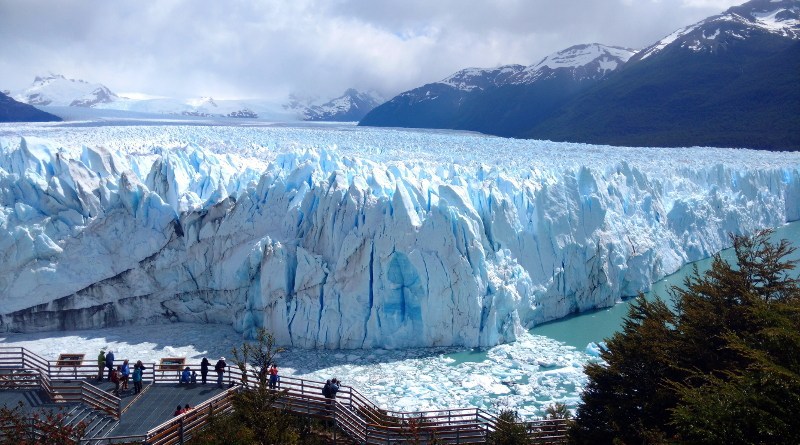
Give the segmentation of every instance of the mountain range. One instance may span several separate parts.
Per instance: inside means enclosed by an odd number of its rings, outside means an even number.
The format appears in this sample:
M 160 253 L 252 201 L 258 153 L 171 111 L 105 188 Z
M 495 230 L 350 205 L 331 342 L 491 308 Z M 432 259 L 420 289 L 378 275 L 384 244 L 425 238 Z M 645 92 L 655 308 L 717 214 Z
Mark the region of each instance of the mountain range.
M 211 97 L 184 100 L 166 97 L 136 98 L 124 97 L 116 94 L 102 84 L 67 78 L 60 74 L 49 73 L 35 78 L 31 86 L 12 95 L 15 100 L 27 104 L 40 107 L 75 107 L 125 111 L 138 113 L 178 115 L 200 117 L 257 118 L 287 121 L 299 120 L 316 121 L 357 121 L 383 100 L 374 93 L 365 93 L 349 88 L 343 95 L 323 103 L 312 101 L 303 102 L 296 100 L 283 104 L 267 100 L 216 100 Z
M 679 30 L 638 52 L 596 44 L 576 46 L 554 54 L 527 68 L 511 65 L 490 69 L 471 69 L 460 71 L 446 79 L 405 92 L 373 110 L 361 121 L 360 125 L 463 129 L 504 136 L 630 146 L 719 146 L 782 150 L 800 150 L 800 58 L 800 3 L 796 0 L 753 0 Z

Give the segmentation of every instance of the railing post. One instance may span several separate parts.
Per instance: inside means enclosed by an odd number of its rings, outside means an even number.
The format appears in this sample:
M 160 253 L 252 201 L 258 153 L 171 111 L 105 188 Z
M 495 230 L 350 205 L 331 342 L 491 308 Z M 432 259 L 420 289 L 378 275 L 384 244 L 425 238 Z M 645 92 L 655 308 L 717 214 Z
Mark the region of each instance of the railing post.
M 184 444 L 184 427 L 183 423 L 184 419 L 182 416 L 179 420 L 179 444 L 182 445 Z
M 30 427 L 29 436 L 31 443 L 35 443 L 37 442 L 36 438 L 35 427 L 35 419 L 32 417 L 30 420 Z

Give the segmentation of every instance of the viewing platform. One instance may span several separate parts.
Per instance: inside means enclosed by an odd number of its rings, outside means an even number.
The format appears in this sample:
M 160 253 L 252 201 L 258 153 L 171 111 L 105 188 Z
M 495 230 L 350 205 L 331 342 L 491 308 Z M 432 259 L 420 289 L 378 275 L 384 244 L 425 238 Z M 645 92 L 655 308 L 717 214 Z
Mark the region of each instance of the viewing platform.
M 97 381 L 98 366 L 95 360 L 70 362 L 66 367 L 62 361 L 48 361 L 24 348 L 0 348 L 0 404 L 13 409 L 20 404 L 32 419 L 35 412 L 55 411 L 65 415 L 65 425 L 86 424 L 86 433 L 76 444 L 144 443 L 149 444 L 180 444 L 205 425 L 210 416 L 231 411 L 233 397 L 237 392 L 251 389 L 255 386 L 252 376 L 244 376 L 237 367 L 227 366 L 223 376 L 223 388 L 218 388 L 213 365 L 206 384 L 199 383 L 200 364 L 182 364 L 178 367 L 145 362 L 142 391 L 135 395 L 131 381 L 128 388 L 114 395 L 115 385 L 106 379 Z M 321 393 L 325 383 L 282 376 L 276 390 L 279 394 L 274 406 L 297 414 L 326 420 L 340 432 L 339 442 L 363 444 L 439 443 L 454 444 L 483 444 L 502 421 L 492 414 L 476 408 L 415 412 L 396 412 L 379 408 L 351 387 L 342 385 L 332 405 Z M 525 423 L 532 444 L 566 444 L 566 421 L 558 419 Z M 198 373 L 198 383 L 179 383 L 179 370 L 187 366 Z M 176 406 L 191 406 L 187 413 L 174 416 Z M 32 420 L 30 434 L 42 432 Z

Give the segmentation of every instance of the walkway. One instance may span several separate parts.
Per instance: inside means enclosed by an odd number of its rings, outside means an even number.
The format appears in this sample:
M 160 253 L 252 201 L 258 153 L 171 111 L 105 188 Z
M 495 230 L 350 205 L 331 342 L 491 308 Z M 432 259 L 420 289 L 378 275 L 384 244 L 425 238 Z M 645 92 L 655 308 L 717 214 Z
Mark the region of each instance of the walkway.
M 157 445 L 173 444 L 182 437 L 190 437 L 210 420 L 212 415 L 231 410 L 235 392 L 253 390 L 256 383 L 251 376 L 234 367 L 227 367 L 222 378 L 231 390 L 220 389 L 214 383 L 178 385 L 176 369 L 172 363 L 146 364 L 145 381 L 150 382 L 139 395 L 133 394 L 132 386 L 118 397 L 112 396 L 114 385 L 107 381 L 96 382 L 96 367 L 90 364 L 61 365 L 44 359 L 23 348 L 0 348 L 0 404 L 13 407 L 21 401 L 28 407 L 48 407 L 52 397 L 65 407 L 72 422 L 84 421 L 90 423 L 91 437 L 150 443 Z M 489 434 L 503 425 L 503 421 L 481 409 L 454 409 L 409 413 L 381 409 L 351 387 L 341 386 L 333 404 L 321 394 L 324 383 L 283 376 L 279 385 L 280 395 L 275 405 L 302 415 L 319 417 L 333 423 L 353 440 L 364 445 L 395 443 L 412 439 L 418 443 L 485 444 Z M 566 423 L 562 420 L 542 420 L 525 424 L 531 444 L 561 444 L 566 442 Z M 173 417 L 175 408 L 187 404 L 194 408 L 189 414 Z M 199 364 L 179 364 L 192 370 L 199 371 Z
M 124 412 L 117 427 L 112 431 L 110 435 L 118 436 L 137 435 L 144 434 L 153 428 L 172 418 L 177 405 L 183 406 L 188 404 L 193 407 L 225 391 L 210 383 L 206 385 L 198 384 L 183 385 L 171 384 L 163 384 L 151 385 L 143 391 L 142 395 Z

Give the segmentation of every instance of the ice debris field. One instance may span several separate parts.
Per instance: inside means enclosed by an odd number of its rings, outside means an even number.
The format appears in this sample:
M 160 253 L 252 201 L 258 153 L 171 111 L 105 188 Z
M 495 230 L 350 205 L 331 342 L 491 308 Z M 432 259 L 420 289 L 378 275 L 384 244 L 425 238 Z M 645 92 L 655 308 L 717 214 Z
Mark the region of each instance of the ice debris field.
M 385 409 L 411 412 L 440 409 L 477 407 L 493 412 L 512 407 L 525 419 L 541 418 L 546 408 L 554 402 L 564 403 L 571 408 L 575 407 L 586 379 L 581 367 L 593 357 L 546 337 L 525 334 L 516 342 L 479 351 L 459 351 L 455 348 L 412 348 L 400 350 L 371 349 L 329 351 L 290 348 L 276 357 L 281 374 L 319 381 L 336 377 Z M 221 356 L 230 358 L 231 347 L 242 345 L 241 335 L 228 326 L 184 323 L 155 326 L 128 326 L 87 331 L 75 331 L 28 334 L 11 334 L 0 338 L 0 345 L 28 348 L 47 359 L 55 360 L 61 352 L 87 353 L 87 363 L 103 348 L 113 350 L 117 358 L 156 363 L 163 357 L 187 357 L 187 363 L 199 363 L 203 356 L 213 360 Z
M 335 374 L 395 410 L 498 403 L 499 398 L 529 407 L 528 416 L 549 399 L 571 399 L 582 384 L 581 366 L 589 356 L 542 337 L 531 336 L 526 329 L 577 312 L 610 306 L 690 262 L 729 247 L 728 233 L 744 234 L 800 219 L 800 153 L 771 153 L 739 149 L 611 147 L 510 139 L 456 132 L 363 128 L 342 125 L 294 126 L 155 125 L 151 122 L 0 125 L 0 330 L 46 332 L 83 329 L 103 347 L 105 327 L 132 333 L 119 347 L 139 348 L 136 340 L 162 327 L 168 339 L 130 352 L 197 346 L 196 336 L 175 332 L 200 322 L 238 340 L 266 326 L 281 343 L 293 347 L 291 356 L 285 358 L 296 374 L 322 380 Z M 488 361 L 460 361 L 443 354 L 452 348 L 487 348 Z M 186 355 L 194 356 L 205 351 L 186 349 Z

